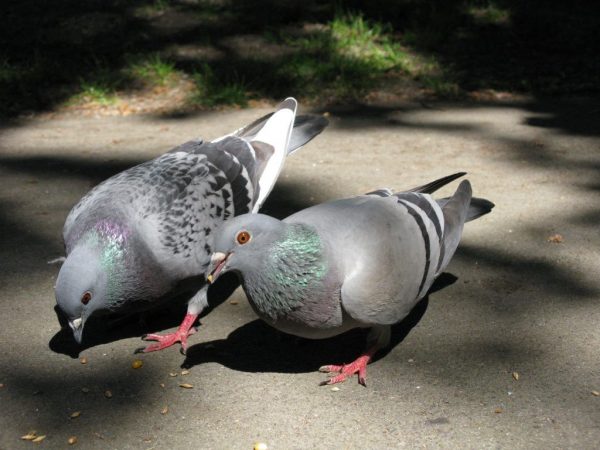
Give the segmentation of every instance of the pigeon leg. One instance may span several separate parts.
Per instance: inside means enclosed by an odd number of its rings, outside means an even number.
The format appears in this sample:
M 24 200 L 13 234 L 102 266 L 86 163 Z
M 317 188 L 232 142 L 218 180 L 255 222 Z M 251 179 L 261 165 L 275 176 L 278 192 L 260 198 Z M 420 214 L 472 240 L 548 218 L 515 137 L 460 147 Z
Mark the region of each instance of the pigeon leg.
M 363 352 L 356 360 L 349 364 L 341 365 L 332 365 L 322 366 L 318 371 L 329 373 L 338 373 L 319 385 L 330 385 L 342 382 L 356 373 L 358 374 L 358 383 L 366 387 L 366 371 L 367 365 L 372 359 L 376 352 L 390 344 L 391 328 L 389 325 L 374 325 L 371 329 L 367 338 L 367 351 Z
M 338 373 L 319 385 L 330 385 L 343 382 L 349 377 L 353 376 L 356 372 L 358 375 L 358 383 L 366 387 L 366 368 L 372 357 L 375 351 L 372 349 L 359 356 L 356 360 L 351 363 L 342 365 L 330 365 L 322 366 L 319 370 L 320 372 L 331 373 Z
M 147 334 L 142 336 L 142 340 L 153 341 L 157 341 L 156 343 L 136 349 L 135 353 L 147 353 L 164 349 L 171 346 L 177 342 L 181 342 L 181 352 L 185 354 L 187 347 L 187 338 L 198 331 L 193 326 L 199 314 L 190 314 L 188 313 L 179 327 L 175 332 L 164 335 L 156 334 Z

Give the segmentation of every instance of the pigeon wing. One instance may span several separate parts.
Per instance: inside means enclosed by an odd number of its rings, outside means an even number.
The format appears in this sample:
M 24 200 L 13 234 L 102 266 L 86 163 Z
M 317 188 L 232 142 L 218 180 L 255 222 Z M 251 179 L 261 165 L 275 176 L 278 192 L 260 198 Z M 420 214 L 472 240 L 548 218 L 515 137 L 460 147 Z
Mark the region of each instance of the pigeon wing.
M 240 138 L 228 138 L 216 144 L 197 141 L 189 142 L 155 159 L 129 169 L 103 182 L 82 199 L 69 214 L 63 232 L 68 252 L 71 245 L 91 226 L 104 218 L 116 217 L 138 231 L 144 243 L 161 265 L 183 277 L 200 273 L 208 262 L 213 232 L 225 219 L 251 210 L 254 195 L 251 177 L 253 159 L 250 146 Z

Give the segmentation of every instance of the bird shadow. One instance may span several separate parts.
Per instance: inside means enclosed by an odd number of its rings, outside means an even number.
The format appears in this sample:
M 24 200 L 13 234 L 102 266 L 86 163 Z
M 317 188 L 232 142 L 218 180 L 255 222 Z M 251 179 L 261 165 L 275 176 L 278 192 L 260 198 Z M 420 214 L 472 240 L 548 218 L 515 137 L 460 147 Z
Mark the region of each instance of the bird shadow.
M 354 329 L 336 337 L 318 340 L 304 339 L 279 332 L 260 320 L 254 320 L 234 330 L 227 338 L 196 344 L 189 348 L 182 368 L 188 368 L 205 363 L 216 362 L 234 370 L 249 372 L 303 373 L 313 371 L 325 364 L 337 364 L 354 360 L 364 348 L 368 329 Z M 415 306 L 407 317 L 393 326 L 390 345 L 375 355 L 374 361 L 383 358 L 397 345 L 402 342 L 419 322 L 427 310 L 430 294 L 455 282 L 458 278 L 448 273 L 444 273 L 436 281 L 427 295 Z
M 53 352 L 67 355 L 76 359 L 82 351 L 92 347 L 167 329 L 178 326 L 181 322 L 186 313 L 187 303 L 196 290 L 183 293 L 169 298 L 168 303 L 163 303 L 164 306 L 148 311 L 144 311 L 127 314 L 108 314 L 95 317 L 90 317 L 86 323 L 82 343 L 77 343 L 68 324 L 67 318 L 58 306 L 54 307 L 61 329 L 49 340 L 49 347 Z M 224 274 L 215 284 L 211 286 L 208 292 L 208 308 L 202 311 L 200 318 L 204 317 L 231 296 L 240 283 L 234 274 Z

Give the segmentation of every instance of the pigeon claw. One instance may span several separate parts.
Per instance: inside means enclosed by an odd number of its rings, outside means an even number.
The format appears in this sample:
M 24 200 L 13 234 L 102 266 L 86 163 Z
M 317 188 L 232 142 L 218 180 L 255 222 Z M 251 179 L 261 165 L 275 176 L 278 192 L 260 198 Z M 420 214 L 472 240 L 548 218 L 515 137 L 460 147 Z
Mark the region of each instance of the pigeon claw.
M 348 378 L 353 376 L 354 374 L 358 374 L 358 383 L 366 387 L 366 368 L 371 358 L 371 356 L 367 354 L 361 356 L 351 363 L 343 365 L 328 365 L 320 367 L 318 371 L 322 372 L 336 374 L 327 380 L 320 383 L 320 386 L 327 385 L 331 385 L 343 382 Z
M 142 339 L 146 341 L 156 341 L 156 343 L 151 344 L 145 347 L 137 349 L 135 353 L 147 353 L 162 350 L 171 346 L 178 342 L 181 343 L 182 348 L 187 348 L 187 338 L 188 334 L 183 334 L 178 330 L 175 332 L 164 335 L 154 334 L 148 334 L 143 336 Z
M 142 340 L 147 341 L 156 341 L 156 342 L 145 347 L 136 349 L 134 353 L 147 353 L 164 349 L 169 347 L 178 342 L 181 344 L 181 350 L 184 355 L 187 349 L 187 338 L 197 332 L 197 327 L 193 326 L 198 316 L 193 314 L 187 314 L 179 328 L 175 332 L 163 335 L 159 334 L 146 334 L 142 335 Z

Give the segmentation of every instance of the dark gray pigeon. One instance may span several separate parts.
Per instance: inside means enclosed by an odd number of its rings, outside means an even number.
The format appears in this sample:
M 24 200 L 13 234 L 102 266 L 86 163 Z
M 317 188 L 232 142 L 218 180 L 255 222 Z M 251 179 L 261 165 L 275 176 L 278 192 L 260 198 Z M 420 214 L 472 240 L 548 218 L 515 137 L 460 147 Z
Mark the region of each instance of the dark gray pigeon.
M 267 323 L 284 332 L 307 338 L 327 338 L 357 327 L 370 328 L 367 350 L 351 364 L 323 366 L 320 371 L 335 373 L 325 384 L 338 383 L 357 372 L 360 384 L 365 384 L 366 366 L 376 352 L 389 344 L 391 326 L 406 317 L 419 300 L 425 296 L 437 276 L 446 268 L 458 245 L 465 222 L 490 212 L 494 205 L 489 201 L 472 197 L 470 183 L 464 180 L 452 197 L 435 201 L 429 194 L 465 173 L 457 173 L 405 192 L 396 193 L 383 189 L 362 196 L 329 202 L 305 209 L 281 221 L 262 214 L 245 214 L 223 224 L 216 239 L 207 278 L 212 283 L 223 273 L 231 271 L 239 275 L 246 294 L 254 310 Z
M 80 343 L 85 322 L 91 315 L 106 312 L 131 312 L 151 309 L 177 289 L 182 280 L 196 279 L 198 291 L 189 302 L 187 315 L 177 331 L 164 336 L 150 334 L 145 338 L 159 342 L 146 347 L 144 351 L 160 350 L 180 341 L 185 352 L 187 336 L 195 331 L 193 327 L 198 315 L 207 305 L 207 287 L 204 276 L 210 257 L 215 230 L 222 222 L 240 214 L 257 211 L 272 189 L 282 168 L 286 156 L 305 144 L 322 131 L 329 124 L 323 116 L 296 116 L 297 101 L 289 97 L 272 113 L 231 134 L 210 142 L 190 141 L 152 160 L 126 170 L 101 183 L 80 200 L 67 217 L 63 232 L 67 256 L 58 276 L 55 289 L 58 306 L 67 315 L 76 340 Z

